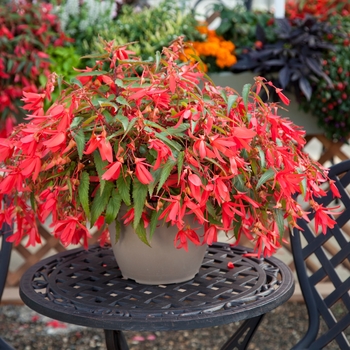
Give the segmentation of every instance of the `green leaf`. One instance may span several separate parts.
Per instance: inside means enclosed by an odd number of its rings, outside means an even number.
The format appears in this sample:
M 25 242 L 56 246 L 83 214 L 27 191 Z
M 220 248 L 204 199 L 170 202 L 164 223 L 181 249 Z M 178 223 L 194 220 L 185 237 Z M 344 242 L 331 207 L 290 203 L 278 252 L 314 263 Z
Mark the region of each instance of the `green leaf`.
M 80 161 L 81 160 L 83 156 L 83 152 L 85 147 L 85 137 L 83 129 L 79 129 L 78 131 L 73 133 L 73 136 L 77 146 L 77 150 Z
M 139 225 L 144 206 L 148 191 L 148 186 L 144 184 L 142 184 L 136 177 L 133 181 L 133 187 L 132 194 L 134 205 L 134 219 L 133 224 L 135 228 Z
M 258 189 L 265 183 L 269 180 L 273 178 L 275 174 L 275 172 L 274 170 L 270 168 L 262 175 L 257 184 L 256 189 Z
M 136 228 L 134 227 L 136 233 L 141 241 L 149 246 L 151 246 L 150 245 L 147 239 L 146 229 L 144 228 L 144 224 L 142 220 L 141 221 Z
M 137 118 L 133 118 L 129 123 L 128 126 L 125 131 L 124 136 L 126 136 L 132 128 L 136 122 L 137 120 Z
M 152 170 L 150 171 L 153 179 L 151 183 L 148 185 L 148 189 L 149 195 L 151 198 L 153 195 L 154 190 L 156 185 L 158 184 L 160 177 L 162 169 L 163 168 L 158 168 L 156 171 Z
M 209 214 L 214 218 L 216 218 L 216 214 L 215 209 L 211 202 L 210 201 L 209 199 L 207 202 L 206 200 L 206 208 Z
M 236 191 L 245 192 L 248 190 L 245 184 L 244 180 L 243 175 L 238 175 L 233 178 L 234 187 L 238 190 Z
M 123 96 L 119 96 L 116 98 L 116 102 L 122 105 L 125 105 L 130 107 L 128 103 L 124 97 Z
M 228 101 L 226 93 L 227 92 L 223 89 L 221 89 L 220 94 L 223 99 L 224 99 L 225 103 L 229 102 Z
M 128 176 L 125 179 L 123 176 L 119 176 L 117 180 L 117 187 L 123 201 L 127 206 L 130 206 L 131 204 L 130 190 L 131 178 L 132 177 Z
M 284 233 L 284 220 L 283 211 L 278 209 L 276 210 L 275 211 L 275 217 L 279 232 L 280 238 L 280 240 L 282 240 Z
M 112 193 L 111 197 L 109 201 L 106 209 L 105 220 L 107 224 L 111 224 L 116 218 L 119 212 L 121 205 L 121 197 L 120 193 L 116 191 L 112 191 Z
M 233 105 L 236 101 L 238 97 L 237 95 L 231 95 L 228 97 L 227 108 L 227 114 L 228 116 L 230 112 Z
M 246 84 L 243 86 L 242 95 L 243 100 L 246 110 L 248 109 L 248 101 L 249 93 L 251 88 L 251 84 Z
M 161 58 L 161 55 L 159 51 L 157 51 L 156 54 L 156 63 L 155 72 L 157 72 L 157 70 L 158 70 Z
M 176 150 L 179 152 L 182 150 L 182 146 L 178 143 L 173 140 L 168 139 L 167 134 L 155 132 L 154 131 L 154 130 L 147 127 L 145 127 L 144 130 L 152 132 L 154 132 L 154 133 L 156 137 L 160 139 L 166 144 L 173 150 L 175 149 Z
M 159 223 L 158 219 L 162 212 L 162 210 L 157 211 L 155 210 L 153 211 L 152 212 L 150 217 L 149 234 L 149 238 L 150 242 L 153 236 L 153 235 L 158 223 Z
M 189 123 L 182 123 L 182 124 L 177 127 L 178 128 L 171 127 L 166 129 L 163 133 L 173 136 L 182 135 L 184 132 L 185 131 L 189 129 L 190 125 Z
M 259 152 L 260 160 L 260 164 L 261 168 L 265 168 L 266 163 L 265 160 L 265 154 L 262 150 L 260 146 L 257 146 L 258 152 Z
M 300 183 L 300 184 L 299 188 L 300 186 L 302 196 L 304 197 L 306 193 L 307 187 L 307 181 L 305 175 Z M 302 174 L 304 173 L 302 169 L 300 168 L 296 168 L 296 169 L 298 173 L 298 174 Z M 323 172 L 321 171 L 323 170 L 319 169 L 320 172 Z
M 105 169 L 108 164 L 108 162 L 106 161 L 102 161 L 100 154 L 96 149 L 93 153 L 94 161 L 96 170 L 98 174 L 100 181 L 100 192 L 102 193 L 104 189 L 105 183 L 106 185 L 106 180 L 102 180 L 102 177 L 105 172 Z
M 177 162 L 177 161 L 170 158 L 168 160 L 163 167 L 157 189 L 157 193 L 158 193 L 168 178 L 170 174 Z
M 74 117 L 70 126 L 71 131 L 72 130 L 79 126 L 79 125 L 83 119 L 82 117 Z
M 127 130 L 129 123 L 129 122 L 128 118 L 124 116 L 121 114 L 117 114 L 116 117 L 116 119 L 120 121 L 123 126 L 125 132 Z
M 124 84 L 122 80 L 121 79 L 117 79 L 116 78 L 115 83 L 118 87 L 124 87 Z
M 90 218 L 89 196 L 89 188 L 90 182 L 89 175 L 86 171 L 82 171 L 80 178 L 80 181 L 78 189 L 78 194 L 80 202 L 88 219 Z
M 108 74 L 108 72 L 104 71 L 91 71 L 89 72 L 84 72 L 77 75 L 77 77 L 90 76 L 98 76 Z
M 83 88 L 83 86 L 80 80 L 79 80 L 75 78 L 71 78 L 70 81 L 71 84 L 75 84 L 79 86 L 81 88 Z
M 178 184 L 180 181 L 182 170 L 184 159 L 184 153 L 183 151 L 179 153 L 177 159 L 177 165 L 178 171 L 177 169 L 178 175 Z
M 102 214 L 106 207 L 109 201 L 109 199 L 114 188 L 114 184 L 110 182 L 106 182 L 103 191 L 97 191 L 92 203 L 91 210 L 91 226 L 93 226 L 98 218 Z
M 118 242 L 119 238 L 120 240 L 120 235 L 121 227 L 120 222 L 117 220 L 115 220 L 115 231 L 116 229 L 115 238 L 115 242 Z

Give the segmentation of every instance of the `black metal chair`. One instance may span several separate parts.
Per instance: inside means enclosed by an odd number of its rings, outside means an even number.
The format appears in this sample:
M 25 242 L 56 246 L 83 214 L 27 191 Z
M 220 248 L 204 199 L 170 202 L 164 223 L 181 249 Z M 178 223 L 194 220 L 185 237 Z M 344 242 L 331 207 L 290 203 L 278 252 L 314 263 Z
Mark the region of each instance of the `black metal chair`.
M 304 220 L 299 220 L 298 224 L 304 230 L 293 229 L 290 237 L 295 266 L 302 293 L 307 307 L 309 318 L 309 324 L 305 336 L 294 346 L 292 350 L 321 349 L 330 344 L 336 344 L 342 349 L 350 349 L 350 244 L 350 159 L 330 167 L 329 177 L 334 180 L 342 198 L 334 199 L 330 189 L 326 187 L 327 196 L 317 201 L 325 207 L 330 207 L 340 205 L 342 212 L 333 217 L 337 222 L 333 229 L 329 229 L 325 235 L 321 232 L 315 235 L 313 221 L 309 224 Z M 319 284 L 326 281 L 333 290 L 326 295 L 319 290 Z M 314 216 L 309 214 L 310 221 Z M 308 260 L 308 267 L 304 261 Z
M 0 236 L 2 236 L 2 239 L 0 251 L 0 302 L 2 297 L 5 286 L 7 276 L 9 267 L 12 247 L 12 243 L 7 242 L 6 239 L 11 233 L 11 227 L 5 224 L 0 232 Z M 0 337 L 0 350 L 14 350 L 13 348 Z

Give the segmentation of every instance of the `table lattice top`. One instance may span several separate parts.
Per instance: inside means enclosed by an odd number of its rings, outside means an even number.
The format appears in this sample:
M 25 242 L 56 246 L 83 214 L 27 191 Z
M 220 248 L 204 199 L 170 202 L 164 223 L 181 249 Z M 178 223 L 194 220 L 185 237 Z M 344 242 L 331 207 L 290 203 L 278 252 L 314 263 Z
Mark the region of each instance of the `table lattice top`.
M 88 251 L 81 248 L 57 254 L 34 265 L 23 275 L 20 285 L 20 295 L 24 302 L 30 307 L 40 313 L 58 320 L 90 327 L 119 330 L 174 330 L 207 327 L 229 323 L 257 316 L 272 310 L 289 299 L 294 289 L 294 280 L 290 269 L 279 260 L 274 258 L 262 259 L 244 257 L 245 247 L 231 247 L 226 244 L 218 243 L 209 247 L 199 272 L 194 279 L 183 283 L 151 286 L 139 284 L 132 280 L 123 278 L 118 267 L 111 249 L 92 246 Z M 228 262 L 235 264 L 233 269 L 228 268 Z M 142 264 L 142 258 L 138 263 Z

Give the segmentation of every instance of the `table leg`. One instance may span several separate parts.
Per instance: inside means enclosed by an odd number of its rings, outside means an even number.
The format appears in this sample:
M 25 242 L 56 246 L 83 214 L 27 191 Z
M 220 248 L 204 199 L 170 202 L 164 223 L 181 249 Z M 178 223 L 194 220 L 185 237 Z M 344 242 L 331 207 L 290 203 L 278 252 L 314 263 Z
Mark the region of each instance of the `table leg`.
M 104 330 L 105 334 L 105 338 L 106 342 L 107 350 L 129 350 L 128 344 L 122 331 L 114 330 Z
M 221 350 L 242 350 L 247 349 L 248 345 L 264 316 L 265 315 L 261 315 L 245 321 L 243 323 L 230 339 L 224 344 Z

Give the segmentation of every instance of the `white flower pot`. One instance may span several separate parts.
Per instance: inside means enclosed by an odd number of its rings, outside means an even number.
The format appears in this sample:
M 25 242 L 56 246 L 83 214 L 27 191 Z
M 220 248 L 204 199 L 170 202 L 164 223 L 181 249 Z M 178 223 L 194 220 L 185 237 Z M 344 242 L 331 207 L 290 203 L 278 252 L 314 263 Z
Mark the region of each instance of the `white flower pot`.
M 143 284 L 152 284 L 152 285 L 184 282 L 193 278 L 198 272 L 203 260 L 206 250 L 206 244 L 198 246 L 188 240 L 188 251 L 182 249 L 176 249 L 174 245 L 174 239 L 178 231 L 177 227 L 164 225 L 157 227 L 150 242 L 151 248 L 140 240 L 131 225 L 126 226 L 121 223 L 121 228 L 120 237 L 117 243 L 115 237 L 115 222 L 109 226 L 112 249 L 119 267 L 122 273 L 123 277 L 133 279 L 137 282 Z M 197 232 L 199 236 L 204 235 L 202 226 Z M 193 227 L 198 227 L 201 225 L 195 222 Z

